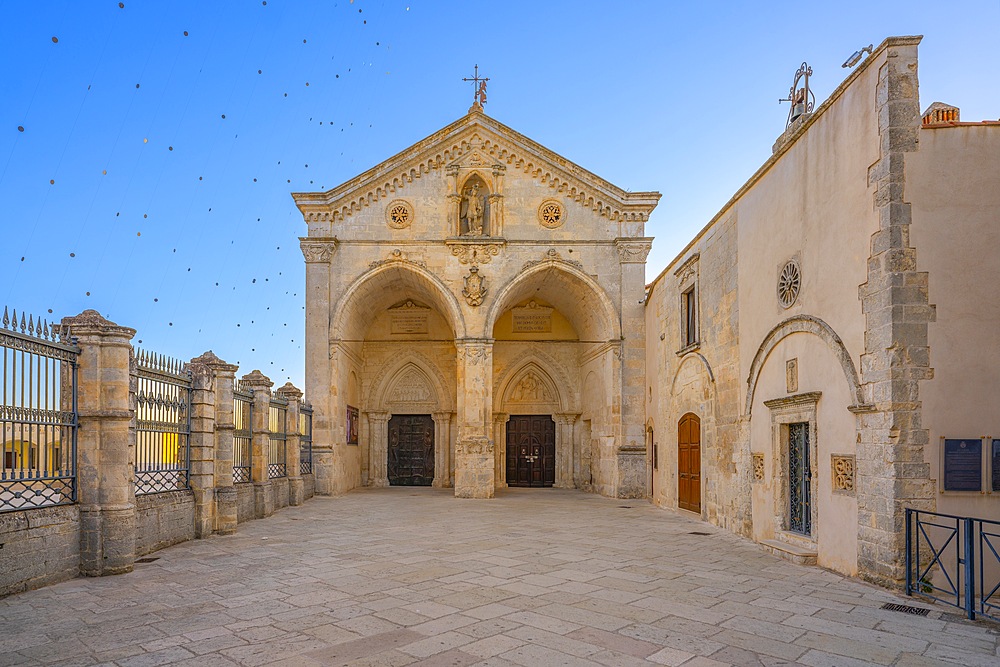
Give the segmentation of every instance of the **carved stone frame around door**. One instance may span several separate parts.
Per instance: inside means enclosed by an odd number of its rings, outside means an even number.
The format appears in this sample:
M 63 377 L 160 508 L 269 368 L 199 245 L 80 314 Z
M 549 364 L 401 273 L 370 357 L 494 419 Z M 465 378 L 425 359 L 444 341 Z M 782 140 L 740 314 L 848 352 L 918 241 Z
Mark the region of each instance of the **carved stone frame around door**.
M 817 436 L 817 409 L 821 391 L 802 393 L 763 402 L 769 408 L 771 417 L 772 464 L 771 477 L 774 481 L 774 525 L 793 541 L 805 540 L 815 546 L 821 527 L 818 522 L 819 470 L 819 444 Z M 809 463 L 812 473 L 809 489 L 811 502 L 809 506 L 811 530 L 808 535 L 790 531 L 790 520 L 789 431 L 789 424 L 808 423 Z

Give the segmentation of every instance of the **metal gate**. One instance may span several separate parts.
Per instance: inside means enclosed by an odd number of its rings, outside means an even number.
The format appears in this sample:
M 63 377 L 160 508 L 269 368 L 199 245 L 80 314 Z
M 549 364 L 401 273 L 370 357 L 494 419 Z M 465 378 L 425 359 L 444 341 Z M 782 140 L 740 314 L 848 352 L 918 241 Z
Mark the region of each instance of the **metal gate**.
M 811 535 L 811 482 L 810 449 L 808 423 L 794 423 L 788 425 L 789 453 L 789 501 L 790 505 L 789 530 L 806 535 Z

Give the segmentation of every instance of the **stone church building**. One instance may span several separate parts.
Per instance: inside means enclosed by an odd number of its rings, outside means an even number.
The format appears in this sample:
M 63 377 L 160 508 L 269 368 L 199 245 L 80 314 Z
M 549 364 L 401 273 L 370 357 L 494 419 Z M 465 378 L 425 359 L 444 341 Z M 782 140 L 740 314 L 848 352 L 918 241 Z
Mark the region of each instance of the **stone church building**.
M 1000 519 L 1000 353 L 1000 122 L 962 123 L 957 108 L 936 103 L 920 114 L 916 36 L 883 41 L 816 109 L 804 107 L 774 145 L 774 153 L 662 273 L 646 285 L 645 260 L 652 242 L 644 226 L 661 195 L 623 190 L 487 116 L 478 101 L 466 116 L 329 192 L 293 194 L 309 229 L 301 244 L 306 263 L 306 390 L 314 405 L 314 462 L 318 493 L 338 494 L 360 486 L 415 485 L 452 486 L 457 497 L 487 498 L 506 486 L 580 488 L 617 498 L 649 498 L 759 541 L 781 555 L 889 584 L 902 578 L 904 506 Z

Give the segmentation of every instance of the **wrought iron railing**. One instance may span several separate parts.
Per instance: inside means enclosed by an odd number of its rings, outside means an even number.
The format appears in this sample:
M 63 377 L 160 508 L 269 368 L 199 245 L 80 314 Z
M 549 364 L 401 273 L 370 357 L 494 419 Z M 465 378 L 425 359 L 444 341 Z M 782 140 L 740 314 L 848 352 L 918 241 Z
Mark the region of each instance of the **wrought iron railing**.
M 252 433 L 253 411 L 253 392 L 239 382 L 234 390 L 234 426 L 235 424 L 233 447 L 234 460 L 233 469 L 233 480 L 235 484 L 248 483 L 252 481 L 251 473 L 252 469 Z
M 184 364 L 178 360 L 136 348 L 135 354 L 136 370 L 135 410 L 136 422 L 135 475 L 136 495 L 153 494 L 189 488 L 191 395 L 192 385 L 191 375 Z
M 970 620 L 978 614 L 1000 622 L 1000 522 L 970 517 L 964 517 L 906 508 L 906 593 L 931 599 L 962 609 Z
M 20 319 L 16 310 L 10 316 L 6 307 L 0 323 L 3 381 L 0 391 L 0 436 L 2 440 L 2 467 L 0 471 L 0 512 L 74 503 L 76 498 L 77 396 L 77 362 L 80 351 L 64 328 L 21 312 Z
M 313 472 L 312 459 L 312 430 L 313 410 L 311 406 L 303 402 L 300 407 L 300 474 L 310 474 Z
M 272 395 L 269 408 L 269 445 L 267 470 L 269 479 L 287 477 L 286 454 L 287 432 L 287 422 L 288 400 Z

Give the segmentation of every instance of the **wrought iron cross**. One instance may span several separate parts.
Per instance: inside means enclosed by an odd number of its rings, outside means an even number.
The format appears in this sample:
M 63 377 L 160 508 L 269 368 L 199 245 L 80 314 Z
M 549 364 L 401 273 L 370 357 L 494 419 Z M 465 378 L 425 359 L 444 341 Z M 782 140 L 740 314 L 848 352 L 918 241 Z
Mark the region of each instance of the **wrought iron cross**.
M 474 77 L 470 78 L 466 77 L 461 80 L 467 82 L 473 82 L 475 91 L 474 98 L 474 105 L 481 108 L 486 102 L 486 84 L 490 79 L 487 77 L 478 77 L 478 65 L 476 63 Z

